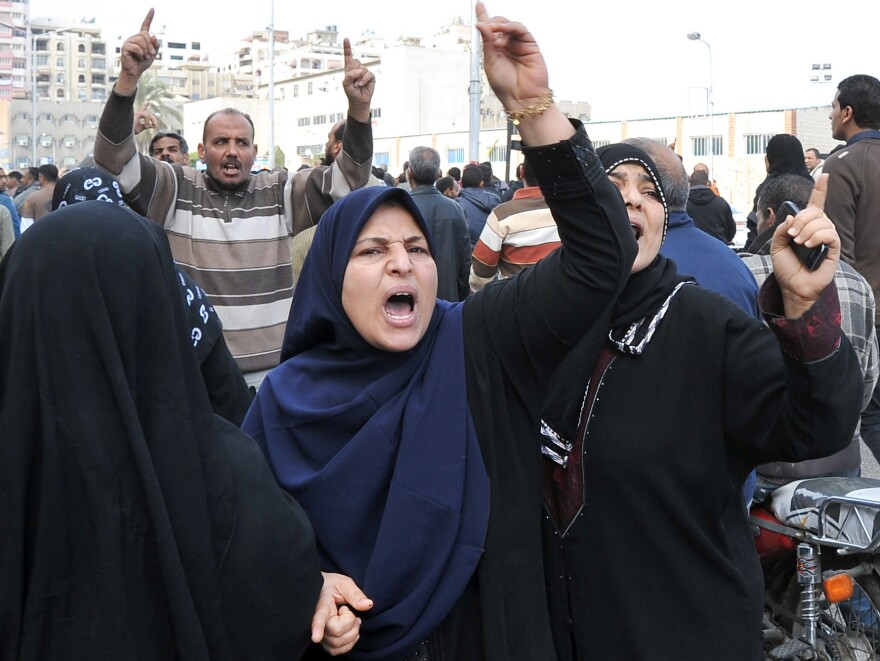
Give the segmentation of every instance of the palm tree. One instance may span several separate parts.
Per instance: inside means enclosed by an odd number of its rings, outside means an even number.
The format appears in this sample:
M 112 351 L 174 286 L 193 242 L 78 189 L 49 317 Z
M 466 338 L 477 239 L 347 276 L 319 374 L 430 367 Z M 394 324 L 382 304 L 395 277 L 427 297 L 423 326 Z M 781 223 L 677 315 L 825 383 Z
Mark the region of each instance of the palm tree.
M 135 102 L 136 109 L 145 107 L 156 116 L 158 123 L 157 129 L 181 131 L 182 115 L 177 102 L 177 98 L 169 85 L 154 75 L 146 73 L 139 79 Z M 154 133 L 145 131 L 137 135 L 135 139 L 138 150 L 145 154 L 150 141 Z

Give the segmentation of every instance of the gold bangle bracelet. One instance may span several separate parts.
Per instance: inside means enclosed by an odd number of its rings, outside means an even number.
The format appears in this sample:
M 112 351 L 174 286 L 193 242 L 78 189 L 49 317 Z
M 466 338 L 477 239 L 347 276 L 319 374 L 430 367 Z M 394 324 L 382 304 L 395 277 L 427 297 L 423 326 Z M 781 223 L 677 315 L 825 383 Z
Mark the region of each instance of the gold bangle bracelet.
M 553 103 L 553 91 L 550 89 L 535 102 L 518 111 L 512 111 L 506 110 L 507 117 L 513 124 L 518 126 L 521 120 L 525 117 L 535 116 L 543 114 Z

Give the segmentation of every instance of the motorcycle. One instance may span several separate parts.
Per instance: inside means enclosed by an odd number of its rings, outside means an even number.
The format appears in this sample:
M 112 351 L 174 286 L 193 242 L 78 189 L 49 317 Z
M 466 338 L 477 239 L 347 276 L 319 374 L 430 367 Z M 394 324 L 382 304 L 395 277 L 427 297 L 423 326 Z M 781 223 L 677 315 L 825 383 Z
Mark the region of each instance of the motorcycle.
M 880 658 L 880 489 L 880 480 L 861 478 L 816 478 L 795 481 L 777 488 L 760 482 L 750 514 L 756 545 L 765 577 L 764 647 L 766 661 L 866 661 Z

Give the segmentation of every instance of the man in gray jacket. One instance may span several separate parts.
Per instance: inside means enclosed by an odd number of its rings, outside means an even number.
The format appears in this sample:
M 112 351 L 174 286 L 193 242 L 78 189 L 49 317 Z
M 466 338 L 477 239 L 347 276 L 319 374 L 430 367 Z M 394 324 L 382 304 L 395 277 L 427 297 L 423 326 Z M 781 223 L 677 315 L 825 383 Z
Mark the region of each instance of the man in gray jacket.
M 441 173 L 439 152 L 429 147 L 421 146 L 410 151 L 407 175 L 412 197 L 430 227 L 437 253 L 433 256 L 437 267 L 438 282 L 437 297 L 452 302 L 464 300 L 470 291 L 468 281 L 471 259 L 471 249 L 467 223 L 463 210 L 456 202 L 442 194 L 435 186 L 435 182 Z

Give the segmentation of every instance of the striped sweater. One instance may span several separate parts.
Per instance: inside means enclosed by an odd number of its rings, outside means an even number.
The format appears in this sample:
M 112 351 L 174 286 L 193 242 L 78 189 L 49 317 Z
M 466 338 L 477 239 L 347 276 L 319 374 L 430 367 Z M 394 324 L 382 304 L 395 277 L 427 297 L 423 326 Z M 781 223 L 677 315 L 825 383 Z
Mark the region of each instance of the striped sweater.
M 470 292 L 478 291 L 492 280 L 507 278 L 532 265 L 560 246 L 560 240 L 554 219 L 538 187 L 526 187 L 515 192 L 513 199 L 495 207 L 489 215 L 478 241 L 473 251 L 470 275 Z
M 368 182 L 372 158 L 372 136 L 370 124 L 348 118 L 344 150 L 332 167 L 302 171 L 289 180 L 285 170 L 253 174 L 236 190 L 219 189 L 207 174 L 185 166 L 168 164 L 137 154 L 132 134 L 133 98 L 111 93 L 102 116 L 94 153 L 96 164 L 118 177 L 128 203 L 138 212 L 164 226 L 174 257 L 182 269 L 195 280 L 210 297 L 223 324 L 225 340 L 243 373 L 269 369 L 277 365 L 293 292 L 290 239 L 295 223 L 301 226 L 314 224 L 334 200 Z

